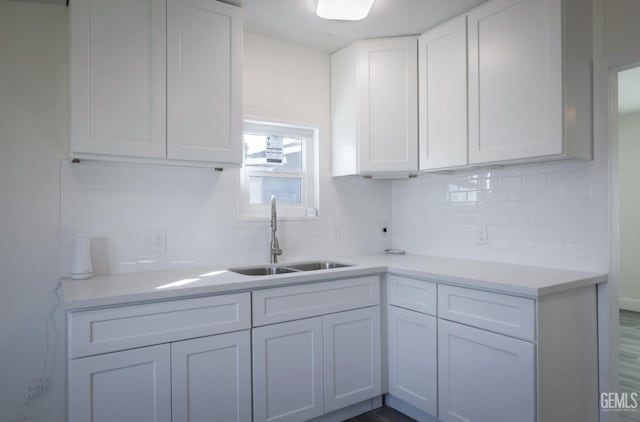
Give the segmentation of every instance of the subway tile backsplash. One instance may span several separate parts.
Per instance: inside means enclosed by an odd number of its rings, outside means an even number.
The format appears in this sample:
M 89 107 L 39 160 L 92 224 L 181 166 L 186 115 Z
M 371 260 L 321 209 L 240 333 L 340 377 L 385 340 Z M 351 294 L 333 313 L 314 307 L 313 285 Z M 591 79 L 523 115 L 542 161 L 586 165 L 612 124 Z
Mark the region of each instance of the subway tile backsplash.
M 300 260 L 341 255 L 378 253 L 391 246 L 415 253 L 574 269 L 599 271 L 607 266 L 607 181 L 598 176 L 607 173 L 595 168 L 597 163 L 572 160 L 466 171 L 449 174 L 427 174 L 413 180 L 373 181 L 355 177 L 332 178 L 326 173 L 321 178 L 320 219 L 283 222 L 279 226 L 279 236 L 285 260 Z M 62 239 L 64 268 L 70 268 L 71 240 L 74 234 L 87 234 L 93 237 L 95 273 L 115 273 L 155 270 L 188 266 L 229 265 L 266 262 L 269 233 L 268 221 L 238 221 L 236 207 L 239 175 L 237 169 L 216 173 L 209 169 L 153 166 L 93 162 L 73 164 L 64 161 L 62 167 Z M 167 250 L 160 253 L 147 251 L 143 235 L 145 230 L 164 230 L 166 235 Z M 381 225 L 390 223 L 390 232 L 385 237 L 381 233 Z M 487 242 L 480 242 L 480 231 L 486 226 Z
M 601 270 L 606 263 L 602 258 L 606 255 L 607 223 L 607 180 L 601 180 L 595 163 L 571 160 L 497 168 L 471 170 L 450 174 L 425 174 L 416 179 L 392 181 L 392 220 L 393 246 L 414 253 L 457 257 L 582 270 Z M 479 238 L 482 226 L 487 228 L 488 240 L 485 245 Z
M 231 169 L 216 173 L 212 169 L 91 162 L 73 164 L 63 161 L 62 166 L 62 239 L 64 268 L 70 268 L 72 239 L 75 234 L 92 235 L 94 270 L 97 274 L 145 271 L 195 266 L 250 264 L 268 262 L 269 221 L 239 221 L 237 214 L 237 197 L 239 186 L 239 169 Z M 390 182 L 364 180 L 360 178 L 332 178 L 326 175 L 321 178 L 320 218 L 311 220 L 281 221 L 278 227 L 279 240 L 284 251 L 283 260 L 300 260 L 343 255 L 379 253 L 391 245 L 390 236 L 382 236 L 379 224 L 391 221 Z M 144 230 L 163 230 L 166 234 L 166 252 L 148 251 L 144 241 Z

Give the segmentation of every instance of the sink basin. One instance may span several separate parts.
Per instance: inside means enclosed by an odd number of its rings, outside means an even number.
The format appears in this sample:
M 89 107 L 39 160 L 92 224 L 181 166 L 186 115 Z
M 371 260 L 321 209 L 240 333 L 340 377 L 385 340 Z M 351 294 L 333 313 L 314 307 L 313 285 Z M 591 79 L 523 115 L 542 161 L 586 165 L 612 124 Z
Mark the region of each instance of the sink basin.
M 272 275 L 290 273 L 300 271 L 295 269 L 285 267 L 273 266 L 261 266 L 259 267 L 228 268 L 228 270 L 239 274 L 251 276 Z
M 317 262 L 312 262 L 297 264 L 288 265 L 288 267 L 300 271 L 307 271 L 326 270 L 331 269 L 342 268 L 351 266 L 351 265 L 334 262 L 328 261 L 321 261 Z
M 353 265 L 339 263 L 330 261 L 316 261 L 289 265 L 285 264 L 281 266 L 271 265 L 267 265 L 252 267 L 244 267 L 228 268 L 229 271 L 248 276 L 261 276 L 283 274 L 297 272 L 324 270 L 348 267 Z

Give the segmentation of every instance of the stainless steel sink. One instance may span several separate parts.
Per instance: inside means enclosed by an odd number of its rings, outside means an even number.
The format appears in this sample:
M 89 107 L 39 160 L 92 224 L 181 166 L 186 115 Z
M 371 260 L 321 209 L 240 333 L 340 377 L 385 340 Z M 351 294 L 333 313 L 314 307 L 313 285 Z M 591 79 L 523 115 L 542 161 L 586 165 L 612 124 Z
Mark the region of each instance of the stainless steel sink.
M 261 276 L 283 274 L 297 272 L 325 270 L 348 267 L 352 265 L 328 261 L 315 261 L 313 262 L 309 262 L 289 265 L 285 264 L 277 266 L 275 265 L 267 265 L 251 267 L 244 267 L 228 268 L 229 271 L 248 276 Z
M 303 271 L 307 271 L 326 270 L 331 269 L 342 268 L 351 266 L 351 265 L 329 261 L 320 261 L 318 262 L 312 262 L 297 264 L 288 265 L 288 268 L 292 268 L 296 270 Z
M 272 275 L 290 273 L 300 271 L 295 269 L 285 267 L 275 266 L 262 266 L 258 267 L 228 268 L 228 270 L 239 274 L 251 276 L 257 276 Z

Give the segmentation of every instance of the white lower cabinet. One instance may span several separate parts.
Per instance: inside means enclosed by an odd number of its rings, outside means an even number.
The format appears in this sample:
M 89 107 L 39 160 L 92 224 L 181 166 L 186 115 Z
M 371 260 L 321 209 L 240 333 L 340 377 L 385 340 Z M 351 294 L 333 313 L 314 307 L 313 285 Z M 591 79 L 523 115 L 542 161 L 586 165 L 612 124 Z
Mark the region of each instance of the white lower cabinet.
M 304 421 L 323 414 L 323 376 L 322 317 L 306 319 L 253 328 L 253 393 L 254 421 Z
M 445 422 L 536 422 L 536 413 L 535 348 L 534 344 L 444 320 L 438 320 L 438 365 L 439 419 Z
M 567 421 L 596 422 L 598 418 L 597 337 L 597 303 L 595 286 L 588 286 L 533 298 L 520 297 L 441 283 L 433 280 L 422 281 L 391 274 L 387 279 L 387 334 L 388 404 L 417 420 L 439 420 L 443 422 L 546 422 Z
M 303 421 L 382 395 L 380 315 L 379 305 L 311 318 L 253 328 L 253 391 L 254 421 Z
M 341 421 L 372 408 L 383 392 L 382 369 L 388 370 L 388 404 L 418 420 L 439 420 L 443 422 L 515 422 L 598 421 L 596 287 L 587 286 L 530 299 L 392 275 L 387 276 L 386 369 L 382 362 L 380 276 L 368 276 L 259 290 L 252 292 L 96 309 L 70 311 L 68 318 L 69 422 L 162 422 L 257 421 L 299 422 L 316 419 Z
M 76 359 L 71 361 L 70 398 L 70 420 L 77 422 L 136 422 L 143 421 L 154 422 L 247 421 L 251 419 L 250 330 L 218 335 Z
M 250 293 L 232 294 L 71 312 L 68 317 L 69 365 L 69 422 L 150 422 L 251 421 Z
M 381 381 L 380 307 L 377 306 L 323 316 L 324 344 L 324 411 L 329 412 L 342 408 L 382 394 Z
M 173 421 L 195 422 L 216 421 L 242 422 L 251 420 L 251 382 L 250 365 L 251 355 L 249 330 L 171 343 L 172 397 L 172 407 Z
M 75 422 L 171 422 L 171 364 L 170 345 L 164 344 L 72 360 L 70 364 L 69 397 L 70 402 L 69 419 Z
M 436 317 L 394 306 L 388 306 L 388 357 L 389 393 L 398 398 L 433 416 L 437 415 L 437 322 Z

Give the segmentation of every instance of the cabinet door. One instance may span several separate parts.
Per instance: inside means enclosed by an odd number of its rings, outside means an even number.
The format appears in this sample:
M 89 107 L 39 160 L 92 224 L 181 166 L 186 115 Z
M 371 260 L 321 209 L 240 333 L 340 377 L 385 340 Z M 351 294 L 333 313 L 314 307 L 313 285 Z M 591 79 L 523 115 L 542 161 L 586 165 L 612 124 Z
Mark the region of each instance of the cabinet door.
M 417 39 L 413 37 L 396 38 L 364 41 L 360 47 L 358 64 L 359 104 L 359 155 L 360 173 L 404 171 L 417 171 L 418 128 L 417 113 Z
M 162 0 L 74 0 L 70 6 L 71 110 L 71 147 L 73 153 L 104 154 L 137 157 L 164 158 L 166 153 L 166 2 Z
M 535 357 L 534 344 L 443 320 L 438 320 L 439 418 L 445 422 L 532 422 L 536 420 L 535 399 Z
M 173 421 L 193 422 L 218 421 L 234 421 L 241 422 L 251 420 L 251 379 L 250 334 L 249 330 L 172 343 L 171 348 L 172 370 L 172 403 Z
M 437 323 L 435 317 L 404 309 L 393 306 L 388 306 L 388 357 L 389 393 L 398 398 L 432 415 L 437 415 Z
M 562 0 L 496 0 L 487 3 L 469 12 L 469 111 L 470 163 L 482 163 L 563 154 L 563 129 Z
M 467 112 L 467 29 L 466 16 L 461 16 L 422 35 L 419 40 L 419 130 L 420 170 L 428 170 L 464 166 L 468 163 Z
M 71 422 L 171 422 L 171 379 L 170 366 L 171 362 L 169 345 L 159 345 L 83 358 L 70 361 L 69 402 L 69 414 Z
M 322 317 L 277 324 L 253 329 L 253 391 L 254 421 L 299 421 L 311 419 L 323 414 L 323 380 Z
M 380 328 L 380 306 L 371 307 L 323 316 L 324 368 L 324 409 L 326 413 L 382 394 L 381 387 L 381 351 Z
M 167 154 L 170 159 L 233 163 L 240 163 L 242 141 L 241 80 L 242 28 L 240 8 L 213 0 L 168 0 L 167 4 L 168 106 L 168 135 Z

